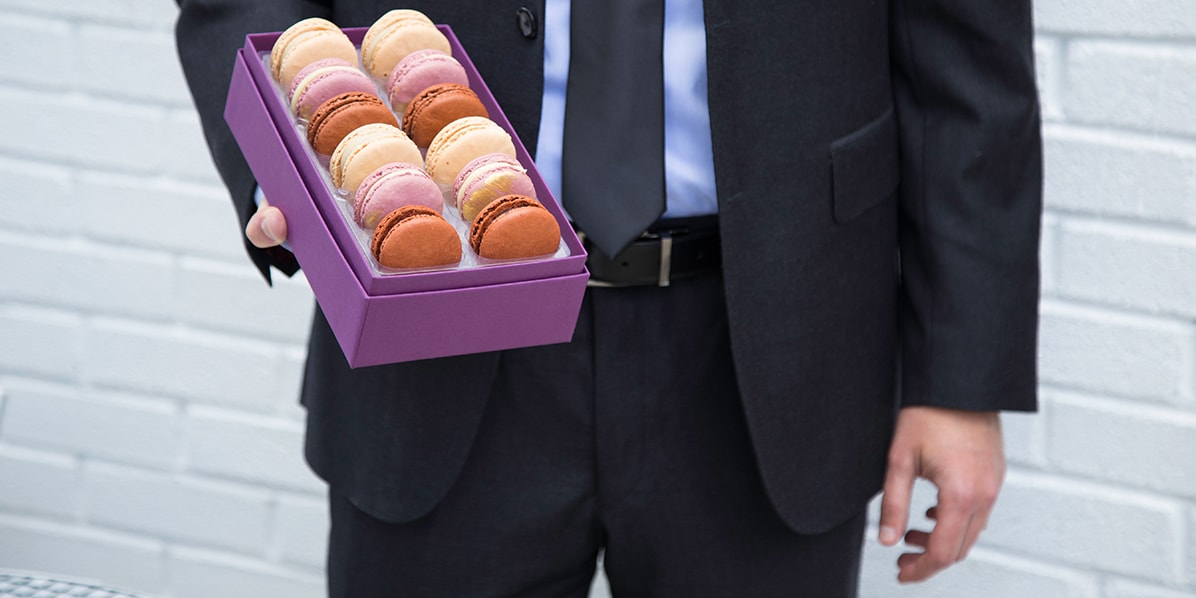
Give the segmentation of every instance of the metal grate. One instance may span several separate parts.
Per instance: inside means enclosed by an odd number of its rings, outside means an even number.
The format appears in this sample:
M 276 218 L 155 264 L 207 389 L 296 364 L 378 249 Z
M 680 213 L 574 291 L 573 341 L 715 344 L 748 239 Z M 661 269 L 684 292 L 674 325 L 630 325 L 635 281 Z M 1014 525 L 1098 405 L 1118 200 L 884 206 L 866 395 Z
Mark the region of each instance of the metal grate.
M 143 598 L 138 596 L 85 582 L 70 582 L 30 574 L 0 573 L 0 598 Z

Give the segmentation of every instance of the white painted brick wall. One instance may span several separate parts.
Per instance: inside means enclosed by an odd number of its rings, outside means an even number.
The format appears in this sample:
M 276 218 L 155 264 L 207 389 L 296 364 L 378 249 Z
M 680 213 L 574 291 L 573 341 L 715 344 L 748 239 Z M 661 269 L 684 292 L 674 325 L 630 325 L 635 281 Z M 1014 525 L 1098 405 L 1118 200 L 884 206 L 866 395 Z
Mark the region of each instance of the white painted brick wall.
M 1195 392 L 1193 380 L 1193 361 L 1196 357 L 1196 324 L 1190 321 L 1181 321 L 1064 302 L 1049 297 L 1041 303 L 1040 380 L 1046 383 L 1149 401 L 1191 405 Z
M 328 517 L 322 487 L 302 462 L 302 411 L 296 404 L 312 297 L 301 277 L 266 288 L 243 256 L 234 215 L 211 165 L 172 47 L 173 2 L 141 0 L 0 0 L 0 104 L 17 114 L 0 137 L 0 176 L 7 186 L 0 230 L 0 566 L 88 578 L 162 597 L 320 597 Z M 867 541 L 861 591 L 864 598 L 1196 598 L 1196 3 L 1191 0 L 1039 0 L 1036 5 L 1038 73 L 1044 107 L 1046 164 L 1041 345 L 1042 412 L 1004 417 L 1011 474 L 988 531 L 968 561 L 927 585 L 897 586 L 894 561 L 901 551 Z M 934 503 L 932 486 L 917 485 L 915 513 Z M 600 578 L 593 596 L 610 595 Z

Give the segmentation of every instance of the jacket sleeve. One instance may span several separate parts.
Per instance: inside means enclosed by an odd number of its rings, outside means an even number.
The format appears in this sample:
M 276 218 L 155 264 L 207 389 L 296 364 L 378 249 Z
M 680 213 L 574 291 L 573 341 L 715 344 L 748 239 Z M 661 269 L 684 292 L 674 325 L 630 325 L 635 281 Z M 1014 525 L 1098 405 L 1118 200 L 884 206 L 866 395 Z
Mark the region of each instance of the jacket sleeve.
M 278 31 L 303 18 L 311 16 L 327 16 L 331 13 L 330 1 L 298 0 L 176 0 L 180 9 L 175 29 L 177 50 L 185 76 L 199 114 L 205 137 L 219 174 L 229 191 L 243 230 L 256 208 L 254 197 L 256 182 L 223 117 L 223 112 L 236 52 L 243 44 L 248 33 Z M 245 246 L 251 258 L 267 281 L 271 280 L 270 265 L 290 276 L 298 270 L 298 265 L 291 253 L 281 248 L 258 249 L 245 238 Z
M 1036 406 L 1036 341 L 1038 324 L 1039 256 L 1042 174 L 1041 127 L 1033 57 L 1031 0 L 891 0 L 893 80 L 901 142 L 900 239 L 902 294 L 900 317 L 902 341 L 902 404 L 939 406 L 977 410 L 1034 410 Z

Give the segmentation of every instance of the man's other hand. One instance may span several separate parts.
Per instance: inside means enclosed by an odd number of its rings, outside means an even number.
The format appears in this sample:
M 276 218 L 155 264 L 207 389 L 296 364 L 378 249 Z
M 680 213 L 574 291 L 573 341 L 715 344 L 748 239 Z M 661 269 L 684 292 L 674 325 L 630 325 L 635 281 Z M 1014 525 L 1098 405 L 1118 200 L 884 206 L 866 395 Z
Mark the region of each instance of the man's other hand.
M 1004 478 L 1005 464 L 999 414 L 995 412 L 964 411 L 925 406 L 903 408 L 898 416 L 893 442 L 890 448 L 881 508 L 880 542 L 893 547 L 903 536 L 907 544 L 920 548 L 922 552 L 903 553 L 898 559 L 898 580 L 903 583 L 923 581 L 965 558 L 986 525 Z M 918 476 L 927 479 L 938 488 L 938 504 L 927 511 L 927 517 L 935 521 L 932 531 L 907 530 L 913 485 Z

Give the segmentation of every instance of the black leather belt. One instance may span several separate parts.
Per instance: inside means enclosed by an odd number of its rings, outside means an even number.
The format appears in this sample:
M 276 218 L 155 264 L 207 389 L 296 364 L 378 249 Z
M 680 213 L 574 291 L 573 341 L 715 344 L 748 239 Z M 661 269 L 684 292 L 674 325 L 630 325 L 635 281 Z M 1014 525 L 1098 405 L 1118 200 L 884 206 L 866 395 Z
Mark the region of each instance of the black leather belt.
M 673 281 L 716 271 L 722 266 L 717 216 L 698 217 L 662 220 L 648 230 L 612 259 L 608 258 L 586 238 L 583 231 L 577 232 L 588 255 L 587 264 L 590 275 L 588 286 L 599 287 L 617 287 L 650 285 L 666 287 Z

